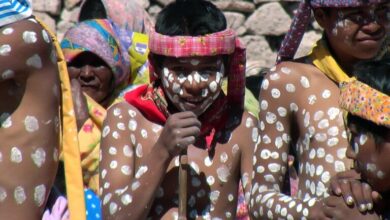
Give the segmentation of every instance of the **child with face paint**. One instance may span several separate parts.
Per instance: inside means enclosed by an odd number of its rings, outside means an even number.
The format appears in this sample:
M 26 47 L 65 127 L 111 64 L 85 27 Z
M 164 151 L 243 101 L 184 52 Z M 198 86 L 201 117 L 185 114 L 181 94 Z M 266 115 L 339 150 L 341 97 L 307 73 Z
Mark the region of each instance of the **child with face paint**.
M 338 86 L 340 82 L 349 81 L 352 76 L 352 68 L 357 62 L 381 57 L 389 31 L 389 1 L 371 0 L 350 0 L 346 1 L 332 0 L 306 0 L 301 3 L 291 28 L 285 39 L 279 52 L 279 63 L 269 71 L 263 82 L 259 97 L 260 103 L 260 129 L 261 143 L 255 154 L 254 175 L 252 193 L 250 203 L 251 214 L 256 218 L 279 219 L 310 219 L 325 218 L 322 199 L 328 196 L 327 190 L 331 177 L 337 173 L 350 168 L 351 162 L 345 155 L 348 145 L 348 141 L 343 120 L 343 112 L 339 107 L 338 101 L 340 90 Z M 311 11 L 323 29 L 323 37 L 314 46 L 311 53 L 307 56 L 290 61 L 293 57 L 300 42 L 306 26 L 309 22 Z M 296 196 L 291 196 L 281 191 L 288 168 L 288 152 L 294 152 L 298 165 L 297 171 L 299 176 L 298 191 Z
M 0 105 L 0 136 L 1 140 L 0 155 L 1 160 L 0 169 L 2 174 L 0 178 L 0 219 L 41 219 L 57 170 L 60 148 L 63 153 L 67 175 L 72 176 L 72 188 L 68 189 L 70 202 L 68 206 L 74 214 L 70 214 L 73 219 L 81 219 L 86 216 L 82 213 L 75 215 L 79 211 L 84 209 L 84 200 L 77 195 L 82 195 L 81 182 L 80 162 L 78 157 L 74 155 L 74 150 L 77 150 L 77 139 L 75 140 L 76 121 L 72 115 L 73 106 L 71 100 L 70 85 L 61 51 L 55 38 L 44 25 L 33 16 L 31 2 L 26 0 L 3 1 L 0 5 L 0 64 L 0 97 L 2 101 Z M 69 217 L 69 212 L 65 216 Z
M 155 30 L 150 31 L 149 46 L 151 53 L 149 57 L 152 70 L 151 84 L 140 87 L 124 95 L 125 101 L 112 106 L 108 111 L 102 134 L 102 159 L 100 163 L 100 180 L 103 215 L 105 219 L 144 219 L 148 217 L 155 219 L 178 219 L 178 183 L 179 153 L 183 150 L 187 151 L 188 162 L 182 166 L 187 172 L 187 218 L 194 219 L 207 218 L 234 219 L 236 214 L 238 186 L 241 179 L 247 200 L 251 186 L 250 177 L 252 170 L 252 154 L 259 140 L 256 118 L 243 110 L 245 51 L 239 43 L 233 31 L 226 28 L 226 20 L 221 11 L 208 1 L 199 0 L 179 1 L 170 4 L 158 15 Z M 228 77 L 228 90 L 226 96 L 221 91 L 221 84 L 223 77 Z
M 371 217 L 371 219 L 379 219 L 377 215 L 381 215 L 386 220 L 389 216 L 388 196 L 390 187 L 388 156 L 390 145 L 390 101 L 389 97 L 390 91 L 390 77 L 388 73 L 390 72 L 390 60 L 370 62 L 364 62 L 358 65 L 355 72 L 356 80 L 342 84 L 341 89 L 340 104 L 343 109 L 349 112 L 347 119 L 347 124 L 349 132 L 351 145 L 347 151 L 347 156 L 355 161 L 354 171 L 361 175 L 357 178 L 346 178 L 349 173 L 340 174 L 336 181 L 332 181 L 332 190 L 334 194 L 343 196 L 344 200 L 339 197 L 334 196 L 330 197 L 325 200 L 327 216 L 333 219 L 352 218 L 356 218 L 361 219 Z

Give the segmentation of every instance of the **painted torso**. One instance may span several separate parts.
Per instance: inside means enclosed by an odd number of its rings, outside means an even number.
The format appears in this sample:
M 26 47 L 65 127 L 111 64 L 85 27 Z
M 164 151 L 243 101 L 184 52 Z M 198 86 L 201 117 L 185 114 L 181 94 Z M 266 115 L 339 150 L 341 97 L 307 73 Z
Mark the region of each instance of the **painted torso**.
M 251 173 L 253 149 L 258 139 L 257 119 L 244 112 L 241 125 L 230 134 L 216 134 L 219 140 L 214 149 L 209 152 L 205 147 L 200 145 L 196 146 L 192 145 L 188 147 L 188 170 L 187 187 L 188 191 L 187 210 L 189 219 L 200 219 L 214 217 L 221 219 L 234 219 L 236 211 L 238 183 L 241 178 L 244 188 L 248 192 L 250 185 L 249 181 Z M 103 208 L 113 216 L 136 202 L 135 195 L 146 190 L 148 181 L 141 180 L 142 176 L 153 171 L 145 165 L 140 165 L 141 161 L 151 152 L 160 135 L 163 127 L 148 120 L 135 108 L 126 103 L 121 103 L 111 109 L 108 113 L 111 122 L 103 128 L 103 136 L 107 138 L 107 143 L 103 137 L 102 146 L 102 154 L 103 160 L 100 164 Z M 178 219 L 178 179 L 179 157 L 175 156 L 169 163 L 164 176 L 156 190 L 148 217 L 152 219 Z M 123 182 L 119 179 L 128 176 Z M 143 164 L 148 163 L 143 160 Z
M 38 25 L 34 19 L 30 19 L 17 22 L 0 28 L 0 72 L 1 76 L 0 83 L 0 121 L 1 124 L 0 133 L 1 142 L 0 147 L 0 193 L 0 219 L 40 219 L 54 179 L 58 160 L 60 115 L 60 86 L 56 62 L 55 53 L 52 49 L 50 38 L 40 25 Z

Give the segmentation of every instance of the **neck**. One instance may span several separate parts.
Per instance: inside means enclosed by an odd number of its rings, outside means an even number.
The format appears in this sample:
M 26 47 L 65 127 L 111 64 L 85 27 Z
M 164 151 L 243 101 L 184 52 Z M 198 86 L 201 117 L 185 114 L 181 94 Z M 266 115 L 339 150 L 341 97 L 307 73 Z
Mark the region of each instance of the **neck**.
M 349 76 L 351 76 L 352 75 L 353 67 L 356 63 L 360 61 L 360 60 L 354 57 L 353 57 L 346 53 L 341 50 L 333 50 L 334 47 L 333 47 L 329 41 L 325 38 L 326 43 L 327 41 L 328 48 L 330 52 L 333 56 L 337 63 L 344 72 Z

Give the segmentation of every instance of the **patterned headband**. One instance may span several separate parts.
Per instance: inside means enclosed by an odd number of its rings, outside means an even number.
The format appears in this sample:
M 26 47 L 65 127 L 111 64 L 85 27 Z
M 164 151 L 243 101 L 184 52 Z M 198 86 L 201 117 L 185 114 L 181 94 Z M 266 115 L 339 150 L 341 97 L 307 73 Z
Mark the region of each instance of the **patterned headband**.
M 166 56 L 179 58 L 180 57 L 203 56 L 209 56 L 226 54 L 231 56 L 232 58 L 227 69 L 228 83 L 228 98 L 231 105 L 243 108 L 245 85 L 246 49 L 236 37 L 234 30 L 228 29 L 223 31 L 205 35 L 203 36 L 168 36 L 160 34 L 151 29 L 149 32 L 149 48 L 151 53 Z M 150 74 L 151 80 L 152 82 L 159 76 L 154 72 L 153 61 L 150 64 L 150 72 L 155 74 Z M 152 59 L 150 55 L 148 59 Z
M 205 35 L 203 36 L 169 36 L 163 35 L 151 30 L 149 34 L 149 44 L 150 52 L 160 55 L 172 57 L 179 57 L 202 56 L 209 56 L 225 54 L 231 54 L 235 51 L 236 45 L 236 35 L 234 31 L 229 29 L 223 31 Z
M 341 94 L 339 100 L 340 107 L 352 114 L 373 122 L 376 124 L 384 126 L 390 128 L 390 97 L 387 95 L 357 80 L 351 80 L 353 81 L 342 83 L 341 86 Z
M 311 12 L 312 8 L 324 8 L 322 7 L 331 8 L 340 8 L 357 7 L 366 6 L 370 4 L 375 4 L 384 3 L 388 1 L 388 0 L 332 0 L 302 0 L 299 6 L 288 33 L 286 35 L 281 45 L 280 49 L 278 53 L 278 62 L 285 60 L 293 59 L 294 56 L 298 48 L 307 27 L 310 22 L 311 16 Z

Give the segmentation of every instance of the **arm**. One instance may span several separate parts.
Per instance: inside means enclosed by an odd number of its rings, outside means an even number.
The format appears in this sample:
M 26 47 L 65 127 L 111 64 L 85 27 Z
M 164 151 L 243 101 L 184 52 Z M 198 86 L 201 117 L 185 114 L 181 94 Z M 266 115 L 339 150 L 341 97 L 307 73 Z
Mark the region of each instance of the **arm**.
M 47 62 L 52 60 L 52 46 L 50 38 L 40 25 L 33 21 L 27 20 L 23 20 L 0 28 L 1 35 L 0 42 L 0 63 L 3 63 L 0 66 L 0 83 L 15 80 L 25 81 L 29 74 L 35 72 L 42 70 L 46 65 Z
M 139 129 L 132 130 L 128 127 L 130 120 L 135 120 L 140 127 L 142 125 L 142 121 L 146 121 L 138 111 L 126 103 L 120 103 L 111 107 L 107 113 L 107 117 L 104 124 L 102 138 L 102 159 L 100 163 L 100 183 L 102 187 L 103 213 L 105 219 L 145 219 L 148 214 L 154 200 L 155 193 L 157 189 L 164 177 L 168 166 L 171 159 L 179 153 L 181 149 L 178 145 L 186 146 L 193 143 L 200 130 L 200 124 L 193 113 L 183 112 L 172 115 L 167 121 L 158 140 L 147 154 L 143 157 L 135 159 L 135 155 L 137 143 L 132 143 L 129 137 L 136 135 Z M 136 112 L 135 116 L 131 116 L 128 112 Z M 124 126 L 125 130 L 117 129 Z

